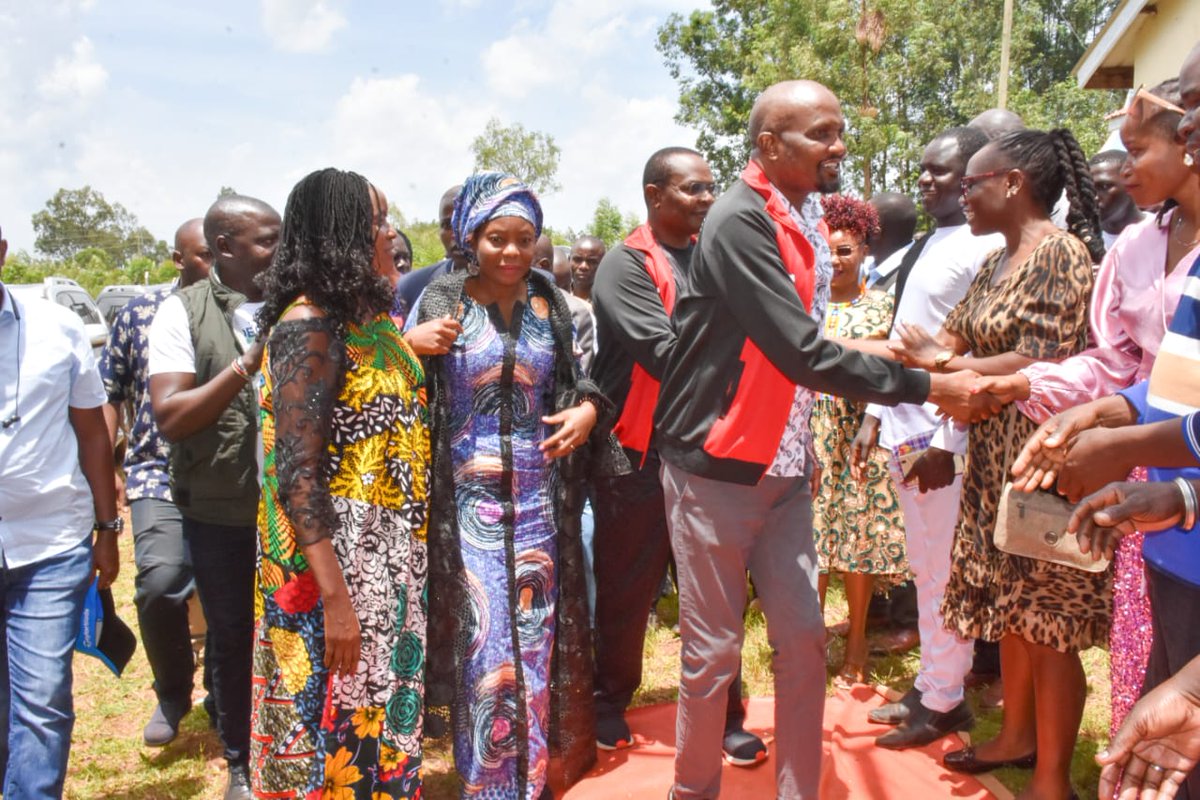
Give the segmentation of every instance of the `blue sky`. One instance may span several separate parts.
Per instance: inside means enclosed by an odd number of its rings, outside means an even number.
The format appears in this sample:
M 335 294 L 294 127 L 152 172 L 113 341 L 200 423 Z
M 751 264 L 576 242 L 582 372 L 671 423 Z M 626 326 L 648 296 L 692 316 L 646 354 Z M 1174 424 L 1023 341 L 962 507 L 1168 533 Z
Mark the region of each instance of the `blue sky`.
M 642 212 L 639 178 L 646 157 L 661 145 L 694 145 L 695 133 L 675 124 L 677 90 L 654 46 L 656 30 L 672 11 L 689 12 L 705 0 L 520 0 L 510 3 L 479 0 L 217 0 L 195 3 L 112 0 L 1 0 L 0 27 L 0 223 L 12 249 L 34 249 L 30 218 L 58 188 L 89 185 L 130 209 L 155 236 L 169 240 L 179 222 L 202 214 L 223 184 L 266 200 L 282 210 L 289 187 L 310 170 L 329 165 L 359 171 L 383 189 L 408 218 L 433 219 L 441 192 L 470 172 L 470 143 L 492 116 L 551 134 L 562 149 L 558 178 L 563 189 L 543 198 L 548 224 L 560 228 L 585 226 L 598 199 L 606 195 L 626 211 Z

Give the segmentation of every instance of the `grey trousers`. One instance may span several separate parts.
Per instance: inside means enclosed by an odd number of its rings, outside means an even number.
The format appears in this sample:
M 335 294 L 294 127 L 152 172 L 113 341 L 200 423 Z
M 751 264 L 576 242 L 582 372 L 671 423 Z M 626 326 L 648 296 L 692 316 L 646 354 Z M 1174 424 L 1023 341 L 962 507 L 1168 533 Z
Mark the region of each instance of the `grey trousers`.
M 728 687 L 740 667 L 747 569 L 751 574 L 766 617 L 775 680 L 775 761 L 778 799 L 783 800 L 817 800 L 822 754 L 822 723 L 825 689 L 824 630 L 816 589 L 817 565 L 812 528 L 811 495 L 808 478 L 764 477 L 756 487 L 705 479 L 663 462 L 662 476 L 672 547 L 677 563 L 680 599 L 681 677 L 677 717 L 674 797 L 678 800 L 715 800 L 720 793 L 722 740 Z

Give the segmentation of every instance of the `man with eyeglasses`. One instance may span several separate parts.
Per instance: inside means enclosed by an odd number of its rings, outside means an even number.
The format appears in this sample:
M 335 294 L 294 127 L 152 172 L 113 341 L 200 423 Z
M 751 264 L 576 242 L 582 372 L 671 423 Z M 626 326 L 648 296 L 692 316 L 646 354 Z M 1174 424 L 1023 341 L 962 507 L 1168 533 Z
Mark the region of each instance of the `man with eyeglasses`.
M 875 442 L 892 453 L 890 464 L 904 519 L 908 560 L 916 582 L 921 662 L 914 686 L 899 701 L 870 712 L 871 722 L 899 726 L 876 739 L 879 746 L 895 749 L 920 746 L 974 722 L 963 695 L 964 679 L 972 664 L 973 645 L 943 628 L 940 607 L 951 569 L 951 550 L 958 517 L 961 477 L 954 455 L 966 452 L 967 428 L 941 418 L 936 407 L 929 404 L 868 405 L 864 422 L 852 446 L 853 458 L 863 464 Z M 909 248 L 896 272 L 896 308 L 893 331 L 899 323 L 918 324 L 936 331 L 967 291 L 990 251 L 1005 244 L 998 234 L 979 238 L 971 233 L 959 201 L 967 162 L 989 139 L 976 128 L 962 127 L 945 130 L 928 144 L 921 158 L 918 185 L 922 206 L 936 223 L 934 230 Z
M 591 376 L 617 407 L 618 420 L 613 428 L 635 470 L 629 475 L 594 480 L 596 529 L 593 567 L 597 587 L 594 634 L 596 662 L 595 685 L 597 745 L 604 750 L 620 749 L 634 743 L 623 715 L 641 681 L 643 645 L 649 616 L 672 556 L 659 471 L 660 461 L 651 441 L 652 416 L 665 360 L 676 342 L 670 318 L 675 296 L 686 282 L 696 237 L 715 198 L 712 172 L 700 153 L 684 147 L 668 147 L 654 153 L 645 165 L 642 181 L 648 220 L 602 259 L 593 294 L 600 347 Z M 724 757 L 735 765 L 749 766 L 766 758 L 766 748 L 760 739 L 744 730 L 740 674 L 729 686 L 723 745 Z

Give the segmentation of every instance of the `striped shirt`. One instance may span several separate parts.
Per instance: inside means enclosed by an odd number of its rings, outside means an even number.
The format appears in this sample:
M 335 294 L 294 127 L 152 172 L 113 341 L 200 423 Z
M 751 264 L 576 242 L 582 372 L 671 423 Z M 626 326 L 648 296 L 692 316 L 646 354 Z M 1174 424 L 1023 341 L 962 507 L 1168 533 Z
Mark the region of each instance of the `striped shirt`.
M 1141 425 L 1182 417 L 1182 431 L 1193 454 L 1200 463 L 1200 391 L 1200 247 L 1184 257 L 1183 263 L 1191 263 L 1175 315 L 1163 340 L 1148 379 L 1120 392 L 1138 412 Z M 1143 551 L 1145 560 L 1158 570 L 1194 586 L 1200 586 L 1200 533 L 1174 528 L 1146 535 Z M 1169 481 L 1179 476 L 1192 480 L 1200 479 L 1200 468 L 1171 469 L 1149 468 L 1149 479 L 1153 481 Z

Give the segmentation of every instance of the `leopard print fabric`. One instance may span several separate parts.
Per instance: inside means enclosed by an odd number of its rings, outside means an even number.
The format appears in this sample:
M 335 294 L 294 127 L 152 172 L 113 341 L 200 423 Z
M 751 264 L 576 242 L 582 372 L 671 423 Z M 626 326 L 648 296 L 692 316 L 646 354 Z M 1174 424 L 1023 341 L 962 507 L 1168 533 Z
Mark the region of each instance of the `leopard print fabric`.
M 1111 573 L 1096 574 L 1000 552 L 992 545 L 1000 495 L 1017 454 L 1038 426 L 1011 403 L 997 416 L 972 426 L 969 436 L 968 463 L 964 476 L 959 519 L 952 555 L 952 570 L 942 607 L 946 627 L 964 637 L 996 641 L 1008 632 L 1067 653 L 1107 642 L 1111 602 Z M 949 315 L 943 327 L 965 338 L 974 357 L 985 357 L 1014 352 L 1038 360 L 1060 360 L 1085 348 L 1088 332 L 1087 304 L 1093 280 L 1091 261 L 1083 244 L 1071 235 L 1057 233 L 1046 236 L 1026 260 L 994 286 L 992 277 L 1005 261 L 1003 249 L 990 254 L 962 302 Z

